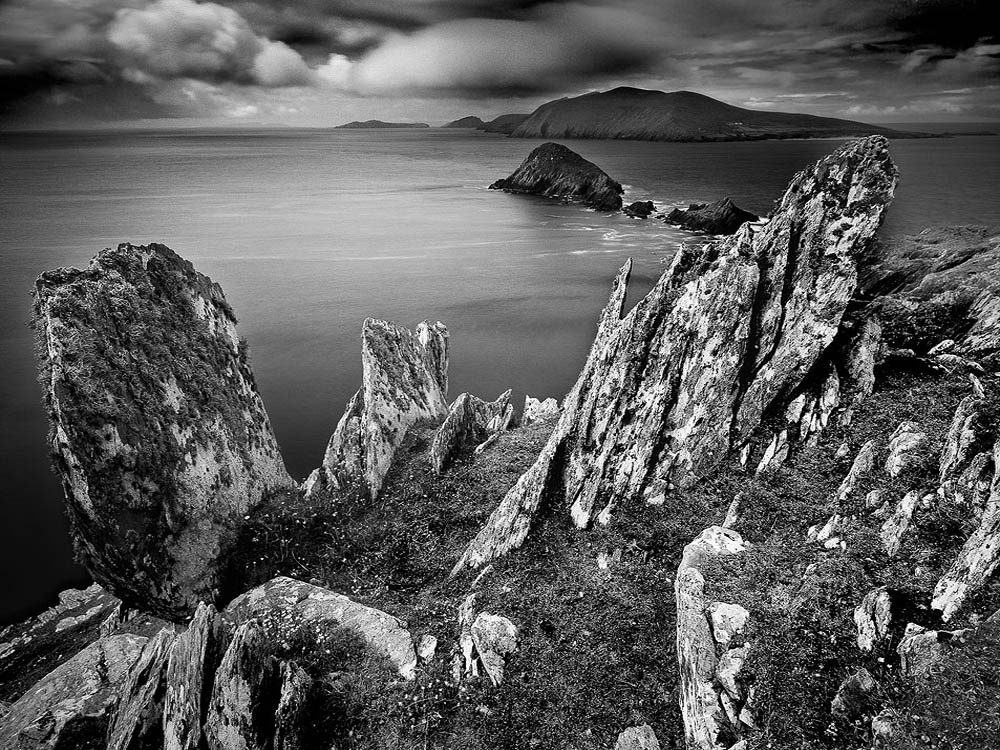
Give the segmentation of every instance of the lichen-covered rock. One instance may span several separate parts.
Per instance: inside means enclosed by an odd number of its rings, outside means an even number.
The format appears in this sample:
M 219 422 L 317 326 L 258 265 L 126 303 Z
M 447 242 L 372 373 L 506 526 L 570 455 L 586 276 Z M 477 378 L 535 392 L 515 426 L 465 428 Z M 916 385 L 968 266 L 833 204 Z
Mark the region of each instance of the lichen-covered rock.
M 867 476 L 874 470 L 876 463 L 876 449 L 874 441 L 867 441 L 858 452 L 848 473 L 842 481 L 836 492 L 836 499 L 839 504 L 845 502 L 854 491 L 859 482 Z
M 203 737 L 209 750 L 271 750 L 275 717 L 278 700 L 279 668 L 269 649 L 267 638 L 255 622 L 246 622 L 237 629 L 216 673 L 204 725 Z
M 559 404 L 556 399 L 550 397 L 543 400 L 536 399 L 526 394 L 521 421 L 522 426 L 527 426 L 534 423 L 558 417 L 559 413 Z
M 916 423 L 909 421 L 904 421 L 896 429 L 891 436 L 888 449 L 889 453 L 885 463 L 885 471 L 895 478 L 920 461 L 920 449 L 927 440 L 927 436 Z
M 511 390 L 502 393 L 494 402 L 486 402 L 467 393 L 462 394 L 452 403 L 444 420 L 434 434 L 430 454 L 431 465 L 436 473 L 442 473 L 455 456 L 465 449 L 479 445 L 493 435 L 499 432 L 502 426 L 501 418 L 510 406 Z
M 228 631 L 219 614 L 212 605 L 200 604 L 187 629 L 176 637 L 171 645 L 166 667 L 166 689 L 164 698 L 162 719 L 164 743 L 163 750 L 197 750 L 201 739 L 201 729 L 207 710 L 208 695 L 214 680 L 215 672 L 228 646 Z
M 919 491 L 912 491 L 907 493 L 897 505 L 891 516 L 884 522 L 880 530 L 880 537 L 887 552 L 890 557 L 895 556 L 901 546 L 903 538 L 909 526 L 920 495 Z
M 351 399 L 328 444 L 322 465 L 307 482 L 307 495 L 321 488 L 339 488 L 354 483 L 364 484 L 373 499 L 378 495 L 397 449 L 410 427 L 422 420 L 440 420 L 448 414 L 448 332 L 444 324 L 425 321 L 419 324 L 414 332 L 385 321 L 366 319 L 362 331 L 362 355 L 363 385 Z
M 517 627 L 508 618 L 482 611 L 471 624 L 471 636 L 478 656 L 486 672 L 495 687 L 503 683 L 505 660 L 517 649 Z
M 6 750 L 54 750 L 73 747 L 103 747 L 111 714 L 120 690 L 147 641 L 145 637 L 128 634 L 98 640 L 48 674 L 10 706 L 0 725 L 0 746 Z
M 161 747 L 163 743 L 163 705 L 166 692 L 167 664 L 168 654 L 176 636 L 172 629 L 164 628 L 155 636 L 147 641 L 140 655 L 121 688 L 108 734 L 107 750 L 135 750 L 139 748 Z
M 684 228 L 716 235 L 732 235 L 745 223 L 758 221 L 760 217 L 735 205 L 730 197 L 708 204 L 692 204 L 686 209 L 673 209 L 666 215 L 666 221 Z
M 354 632 L 376 652 L 386 657 L 404 678 L 414 679 L 417 659 L 410 634 L 396 618 L 381 611 L 355 602 L 347 597 L 320 587 L 285 577 L 278 577 L 236 598 L 225 611 L 226 619 L 237 624 L 254 618 L 275 641 L 288 641 L 297 633 L 307 633 L 320 638 L 325 630 L 345 629 Z
M 660 745 L 652 728 L 647 724 L 630 727 L 621 732 L 617 739 L 614 750 L 660 750 Z
M 40 342 L 42 376 L 55 464 L 62 479 L 77 553 L 95 579 L 127 603 L 175 620 L 192 611 L 200 599 L 212 600 L 218 583 L 219 566 L 233 540 L 239 519 L 271 492 L 291 484 L 251 371 L 246 346 L 236 331 L 236 319 L 219 286 L 163 245 L 136 246 L 126 244 L 99 252 L 86 270 L 62 269 L 43 274 L 36 282 L 35 323 Z
M 4 686 L 0 697 L 14 697 L 57 666 L 72 657 L 90 643 L 106 635 L 123 623 L 129 615 L 122 616 L 121 602 L 97 583 L 85 589 L 69 589 L 58 593 L 58 602 L 37 615 L 0 629 L 0 686 Z
M 309 750 L 303 741 L 304 718 L 313 681 L 303 669 L 293 662 L 286 661 L 280 664 L 280 687 L 279 698 L 274 718 L 275 725 L 273 750 Z
M 935 587 L 931 607 L 942 612 L 942 619 L 946 621 L 952 617 L 970 594 L 980 589 L 1000 565 L 1000 439 L 993 446 L 994 475 L 990 487 L 989 496 L 978 526 L 963 545 L 957 556 Z
M 741 684 L 740 673 L 745 662 L 748 648 L 741 638 L 751 615 L 738 605 L 710 600 L 706 595 L 706 577 L 719 557 L 738 555 L 749 549 L 740 535 L 731 529 L 714 526 L 707 529 L 685 548 L 675 582 L 677 617 L 676 630 L 680 688 L 680 704 L 684 722 L 687 747 L 699 750 L 717 750 L 723 737 L 741 737 L 747 727 L 753 725 L 749 691 Z
M 887 641 L 892 618 L 891 605 L 891 597 L 887 588 L 883 586 L 868 592 L 854 611 L 854 620 L 857 630 L 857 645 L 864 652 L 871 652 Z
M 843 361 L 845 377 L 845 386 L 850 395 L 851 406 L 856 405 L 874 392 L 876 381 L 876 367 L 884 358 L 881 323 L 876 312 L 869 308 L 853 325 Z
M 578 201 L 598 210 L 614 211 L 621 208 L 623 188 L 599 167 L 563 145 L 549 142 L 535 148 L 516 170 L 508 177 L 495 181 L 489 188 L 514 193 L 522 193 Z
M 952 641 L 964 637 L 965 631 L 957 631 L 929 630 L 914 623 L 909 623 L 897 647 L 897 652 L 900 657 L 900 666 L 903 674 L 910 677 L 927 677 L 944 658 L 944 647 Z
M 523 543 L 544 494 L 563 498 L 577 527 L 586 527 L 595 518 L 605 523 L 618 503 L 637 498 L 660 502 L 673 488 L 691 485 L 749 440 L 766 413 L 784 411 L 793 392 L 809 376 L 833 342 L 857 283 L 857 261 L 872 239 L 895 188 L 897 173 L 883 137 L 872 137 L 848 144 L 794 178 L 769 222 L 758 229 L 745 224 L 736 235 L 718 243 L 681 250 L 655 287 L 623 318 L 630 263 L 624 266 L 616 279 L 584 370 L 564 402 L 558 423 L 535 464 L 516 482 L 454 569 L 477 566 Z

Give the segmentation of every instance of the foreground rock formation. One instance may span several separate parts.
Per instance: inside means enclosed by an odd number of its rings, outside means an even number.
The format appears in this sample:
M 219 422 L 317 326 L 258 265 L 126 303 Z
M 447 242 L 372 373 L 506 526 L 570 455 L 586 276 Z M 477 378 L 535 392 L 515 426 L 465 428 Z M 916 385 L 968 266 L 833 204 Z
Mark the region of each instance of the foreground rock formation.
M 377 497 L 396 450 L 409 428 L 418 421 L 444 418 L 448 411 L 448 330 L 442 323 L 422 322 L 414 332 L 384 321 L 367 319 L 362 330 L 362 353 L 363 385 L 351 399 L 328 444 L 322 466 L 312 474 L 306 484 L 307 494 L 323 489 L 337 489 L 353 484 L 362 484 L 373 498 Z
M 219 286 L 163 245 L 124 245 L 99 253 L 86 270 L 64 269 L 43 274 L 36 283 L 35 324 L 39 336 L 45 400 L 51 423 L 50 443 L 63 484 L 78 555 L 96 580 L 127 603 L 167 617 L 179 617 L 191 611 L 200 599 L 213 600 L 220 570 L 239 520 L 269 493 L 291 485 L 250 368 L 247 349 L 236 330 L 236 319 Z
M 736 206 L 730 198 L 725 199 L 709 204 L 693 204 L 687 209 L 673 209 L 666 217 L 667 222 L 687 229 L 720 235 L 730 235 L 735 233 L 744 223 L 758 221 L 759 217 Z
M 543 497 L 550 492 L 563 500 L 578 528 L 609 519 L 617 504 L 636 498 L 659 504 L 674 487 L 690 486 L 731 452 L 744 447 L 766 413 L 785 409 L 790 396 L 804 382 L 833 343 L 857 284 L 857 260 L 870 244 L 895 188 L 897 174 L 884 138 L 874 137 L 850 143 L 794 177 L 769 222 L 757 230 L 747 225 L 727 241 L 694 249 L 683 248 L 650 293 L 623 317 L 630 263 L 619 272 L 584 370 L 564 402 L 559 423 L 537 462 L 511 489 L 454 569 L 477 567 L 524 542 Z
M 560 144 L 550 142 L 535 148 L 516 170 L 509 177 L 495 181 L 489 188 L 514 193 L 522 193 L 578 201 L 597 210 L 611 211 L 621 209 L 623 188 L 596 165 Z

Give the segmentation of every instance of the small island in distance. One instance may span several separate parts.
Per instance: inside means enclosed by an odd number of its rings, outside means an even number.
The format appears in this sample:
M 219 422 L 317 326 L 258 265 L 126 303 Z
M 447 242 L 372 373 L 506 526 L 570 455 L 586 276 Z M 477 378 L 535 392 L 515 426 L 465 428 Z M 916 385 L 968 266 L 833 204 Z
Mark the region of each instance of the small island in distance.
M 898 138 L 941 137 L 937 134 L 904 131 L 852 120 L 803 114 L 748 109 L 734 106 L 705 95 L 688 91 L 665 92 L 627 87 L 620 87 L 604 92 L 594 92 L 576 97 L 565 97 L 545 103 L 530 114 L 508 114 L 486 122 L 472 115 L 446 124 L 446 128 L 472 128 L 524 138 L 561 138 L 637 140 L 682 142 L 762 140 L 766 139 L 855 137 L 875 134 Z
M 337 129 L 365 129 L 396 128 L 429 128 L 430 124 L 424 123 L 388 122 L 377 120 L 367 120 L 365 121 L 353 121 L 334 127 Z

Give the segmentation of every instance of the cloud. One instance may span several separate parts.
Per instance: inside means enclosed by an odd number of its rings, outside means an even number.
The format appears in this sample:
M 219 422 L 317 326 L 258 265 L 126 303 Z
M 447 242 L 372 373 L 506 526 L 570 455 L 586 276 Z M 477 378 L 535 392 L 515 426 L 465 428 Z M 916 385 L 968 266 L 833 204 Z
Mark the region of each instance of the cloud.
M 609 8 L 574 4 L 544 6 L 523 20 L 485 19 L 464 19 L 437 24 L 408 35 L 394 34 L 355 63 L 348 80 L 359 92 L 374 93 L 443 91 L 447 92 L 552 91 L 598 77 L 647 69 L 662 56 L 663 48 L 654 26 L 637 13 L 625 13 Z
M 143 9 L 127 8 L 118 11 L 107 30 L 107 37 L 119 62 L 125 70 L 134 70 L 158 79 L 189 78 L 212 81 L 229 81 L 266 86 L 308 85 L 312 80 L 312 72 L 298 53 L 285 44 L 257 35 L 235 10 L 213 3 L 198 3 L 193 0 L 157 0 Z

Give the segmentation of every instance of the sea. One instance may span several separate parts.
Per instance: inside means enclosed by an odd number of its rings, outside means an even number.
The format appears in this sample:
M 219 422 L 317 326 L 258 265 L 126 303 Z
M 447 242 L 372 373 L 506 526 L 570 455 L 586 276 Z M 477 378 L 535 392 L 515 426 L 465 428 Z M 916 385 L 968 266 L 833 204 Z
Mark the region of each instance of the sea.
M 290 473 L 300 479 L 320 463 L 327 440 L 361 378 L 360 331 L 365 317 L 378 317 L 411 327 L 424 319 L 444 321 L 451 334 L 450 395 L 466 391 L 488 399 L 511 387 L 517 399 L 566 395 L 586 357 L 613 276 L 628 257 L 633 259 L 632 301 L 649 289 L 681 244 L 705 241 L 703 237 L 667 226 L 553 201 L 487 190 L 491 182 L 512 172 L 539 141 L 513 139 L 472 130 L 241 130 L 0 133 L 0 626 L 51 603 L 60 589 L 89 582 L 85 572 L 74 563 L 59 481 L 50 469 L 30 320 L 31 288 L 38 273 L 62 266 L 84 266 L 99 250 L 122 242 L 166 244 L 222 285 L 250 345 L 253 368 Z M 840 140 L 805 140 L 696 144 L 562 140 L 626 186 L 625 201 L 654 200 L 660 209 L 730 196 L 741 207 L 765 215 L 795 172 L 838 147 Z M 932 225 L 982 223 L 1000 225 L 1000 137 L 982 135 L 891 142 L 902 179 L 882 234 L 914 233 Z

